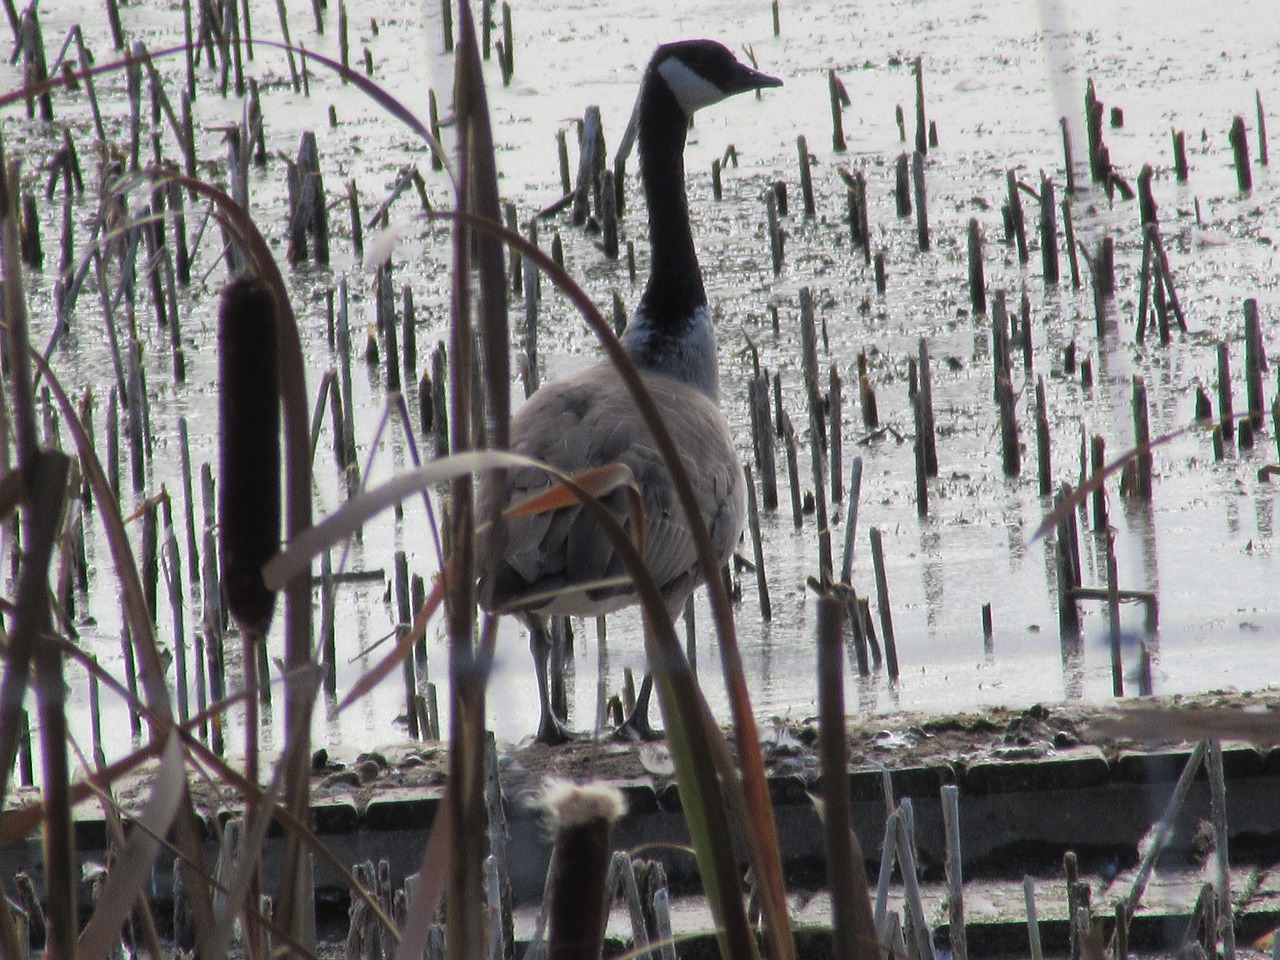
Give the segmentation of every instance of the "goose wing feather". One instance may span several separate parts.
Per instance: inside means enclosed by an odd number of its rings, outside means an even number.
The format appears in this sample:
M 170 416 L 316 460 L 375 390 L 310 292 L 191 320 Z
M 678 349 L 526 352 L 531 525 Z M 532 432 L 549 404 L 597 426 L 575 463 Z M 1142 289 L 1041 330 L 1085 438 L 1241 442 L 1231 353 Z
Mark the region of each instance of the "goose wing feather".
M 670 476 L 628 391 L 609 364 L 602 364 L 545 385 L 518 411 L 512 426 L 513 448 L 570 474 L 617 461 L 628 465 L 644 498 L 646 518 L 645 556 L 653 575 L 674 611 L 701 581 L 692 538 L 672 488 Z M 581 507 L 576 506 L 508 522 L 505 560 L 493 582 L 495 608 L 533 613 L 596 614 L 610 612 L 632 602 L 634 595 L 610 541 Z M 714 402 L 697 390 L 665 376 L 646 373 L 645 382 L 664 416 L 694 485 L 696 498 L 722 563 L 731 556 L 745 520 L 745 489 L 741 467 L 724 417 Z M 508 503 L 518 502 L 548 488 L 551 482 L 541 470 L 515 470 L 509 477 Z M 625 497 L 617 490 L 604 501 L 624 525 L 627 521 Z M 481 510 L 493 495 L 491 484 L 481 484 Z M 624 583 L 593 587 L 602 580 L 622 579 Z

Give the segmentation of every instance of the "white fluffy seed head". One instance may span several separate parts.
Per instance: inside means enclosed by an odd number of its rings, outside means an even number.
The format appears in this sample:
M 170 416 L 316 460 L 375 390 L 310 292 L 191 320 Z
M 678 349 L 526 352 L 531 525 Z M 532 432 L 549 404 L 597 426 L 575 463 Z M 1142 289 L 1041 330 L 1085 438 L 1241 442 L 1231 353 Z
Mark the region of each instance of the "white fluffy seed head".
M 548 813 L 549 826 L 554 830 L 564 827 L 575 827 L 597 820 L 602 820 L 611 824 L 621 817 L 625 811 L 625 801 L 622 794 L 616 787 L 601 783 L 578 784 L 562 779 L 550 779 L 544 784 L 537 801 Z

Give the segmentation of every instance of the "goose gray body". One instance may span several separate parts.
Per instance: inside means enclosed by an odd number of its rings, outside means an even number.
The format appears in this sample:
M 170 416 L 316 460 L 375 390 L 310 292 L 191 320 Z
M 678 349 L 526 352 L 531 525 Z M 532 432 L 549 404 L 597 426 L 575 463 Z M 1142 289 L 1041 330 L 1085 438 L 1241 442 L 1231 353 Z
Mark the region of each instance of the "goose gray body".
M 641 178 L 649 210 L 650 277 L 622 338 L 623 347 L 639 370 L 668 427 L 691 480 L 701 518 L 709 530 L 721 565 L 731 557 L 746 518 L 745 480 L 729 427 L 718 405 L 718 367 L 715 336 L 689 222 L 682 154 L 689 120 L 695 110 L 733 94 L 782 83 L 739 63 L 723 45 L 702 39 L 659 46 L 646 70 L 635 108 Z M 616 462 L 629 466 L 644 500 L 646 526 L 645 559 L 674 619 L 702 579 L 689 526 L 666 469 L 629 391 L 607 361 L 549 383 L 530 396 L 511 422 L 511 449 L 549 464 L 570 475 Z M 610 542 L 585 510 L 577 505 L 507 522 L 502 562 L 487 575 L 479 593 L 493 609 L 521 615 L 530 626 L 541 707 L 538 739 L 555 743 L 570 735 L 551 709 L 547 687 L 546 617 L 556 615 L 596 616 L 636 603 L 636 592 Z M 530 469 L 509 472 L 505 503 L 518 503 L 552 486 L 547 473 Z M 648 677 L 629 725 L 647 734 Z M 488 516 L 499 488 L 487 481 L 479 486 L 479 516 Z M 624 526 L 629 519 L 621 490 L 604 499 Z
M 571 474 L 615 462 L 628 466 L 643 497 L 646 527 L 645 560 L 674 614 L 701 581 L 695 547 L 668 471 L 631 396 L 612 366 L 604 362 L 544 386 L 520 409 L 512 424 L 513 449 Z M 506 611 L 541 617 L 552 615 L 594 616 L 610 613 L 637 601 L 635 592 L 611 543 L 584 509 L 576 506 L 507 522 L 505 561 L 494 581 L 495 605 Z M 720 564 L 729 560 L 742 530 L 746 511 L 743 473 L 727 423 L 718 406 L 703 392 L 669 376 L 645 371 L 643 378 L 671 433 L 693 485 L 701 515 L 709 530 Z M 552 486 L 547 473 L 531 468 L 509 473 L 509 502 L 520 502 Z M 621 490 L 605 498 L 621 523 L 629 519 Z

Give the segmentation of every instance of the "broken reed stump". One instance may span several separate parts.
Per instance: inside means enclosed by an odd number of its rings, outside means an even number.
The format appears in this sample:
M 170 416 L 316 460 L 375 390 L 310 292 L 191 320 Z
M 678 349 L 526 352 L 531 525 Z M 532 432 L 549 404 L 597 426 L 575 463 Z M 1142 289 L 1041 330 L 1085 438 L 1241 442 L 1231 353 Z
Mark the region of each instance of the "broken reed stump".
M 869 213 L 867 199 L 867 184 L 865 175 L 860 169 L 845 179 L 849 186 L 847 192 L 848 214 L 851 246 L 863 249 L 864 264 L 870 265 L 872 256 L 871 251 L 871 237 L 869 227 Z
M 1098 482 L 1092 493 L 1093 515 L 1093 528 L 1096 533 L 1105 533 L 1109 524 L 1106 502 L 1106 492 L 1104 483 Z M 1100 435 L 1094 435 L 1090 442 L 1090 469 L 1094 477 L 1100 476 L 1106 465 L 1105 454 L 1105 438 Z
M 850 471 L 848 511 L 845 522 L 845 537 L 840 582 L 844 584 L 851 583 L 852 569 L 856 539 L 863 462 L 861 456 L 853 457 Z
M 1249 154 L 1246 125 L 1242 115 L 1236 115 L 1233 119 L 1229 134 L 1229 140 L 1232 150 L 1234 163 L 1236 170 L 1238 187 L 1241 192 L 1249 192 L 1252 188 L 1252 175 L 1249 163 Z
M 1258 152 L 1258 161 L 1261 166 L 1265 167 L 1269 165 L 1269 150 L 1267 140 L 1266 120 L 1260 90 L 1255 89 L 1255 94 Z
M 923 81 L 923 66 L 922 57 L 916 57 L 914 64 L 914 70 L 916 93 L 916 109 L 915 150 L 922 157 L 928 154 L 928 143 Z
M 496 44 L 501 74 L 504 86 L 510 86 L 514 73 L 514 56 L 513 23 L 510 4 L 505 2 L 502 5 L 502 17 L 501 24 L 503 37 Z
M 1073 289 L 1079 289 L 1081 285 L 1081 280 L 1070 198 L 1069 192 L 1061 201 L 1061 209 L 1063 217 L 1064 238 L 1067 251 Z
M 842 395 L 843 384 L 837 363 L 830 366 L 827 400 L 829 427 L 829 448 L 831 497 L 833 502 L 840 503 L 843 499 L 843 467 L 842 428 L 843 424 Z
M 890 680 L 898 680 L 899 670 L 895 640 L 890 610 L 888 585 L 884 562 L 882 538 L 880 530 L 876 527 L 872 527 L 869 532 L 877 594 L 877 603 L 879 610 L 888 673 Z
M 833 131 L 832 142 L 834 151 L 838 153 L 844 152 L 847 148 L 843 127 L 842 108 L 850 103 L 850 99 L 834 69 L 828 69 L 828 82 L 832 119 Z
M 1152 272 L 1159 270 L 1153 259 L 1153 237 L 1156 229 L 1154 225 L 1149 225 L 1143 228 L 1143 242 L 1141 264 L 1139 274 L 1138 314 L 1135 329 L 1135 341 L 1140 344 L 1144 343 L 1148 324 L 1148 304 L 1151 298 Z M 1162 287 L 1156 287 L 1162 291 Z
M 780 224 L 779 194 L 772 188 L 765 190 L 764 196 L 766 207 L 766 227 L 770 242 L 770 248 L 773 273 L 776 277 L 781 273 L 784 260 L 784 236 Z
M 801 357 L 811 427 L 819 450 L 825 455 L 827 446 L 826 423 L 823 408 L 823 399 L 819 384 L 816 323 L 813 291 L 808 287 L 802 287 L 799 293 L 800 323 L 802 352 Z
M 917 240 L 920 251 L 929 251 L 931 246 L 927 210 L 926 189 L 924 171 L 924 152 L 918 149 L 912 156 L 912 181 L 917 223 Z
M 289 262 L 295 264 L 305 261 L 310 254 L 316 263 L 323 266 L 329 264 L 329 240 L 326 202 L 324 194 L 317 142 L 314 132 L 306 131 L 302 135 L 296 160 L 287 165 L 287 181 L 290 207 L 288 257 Z
M 1039 491 L 1040 497 L 1047 497 L 1052 491 L 1051 442 L 1049 427 L 1044 376 L 1039 376 L 1036 383 L 1035 400 L 1036 405 L 1035 414 L 1037 445 L 1037 458 Z
M 573 194 L 571 223 L 580 227 L 586 224 L 592 205 L 591 201 L 598 196 L 599 176 L 605 165 L 605 150 L 600 109 L 598 105 L 589 105 L 585 110 L 580 136 L 579 160 Z
M 1002 465 L 1005 476 L 1018 476 L 1021 468 L 1021 455 L 1015 409 L 1016 395 L 1010 378 L 1007 373 L 997 377 L 996 388 L 1001 430 Z
M 1017 178 L 1014 170 L 1006 170 L 1007 203 L 1007 218 L 1017 250 L 1019 263 L 1025 266 L 1029 261 L 1029 251 L 1026 234 L 1025 213 L 1022 205 Z
M 1009 326 L 1006 291 L 1002 290 L 995 290 L 994 303 L 991 313 L 991 327 L 992 333 L 990 351 L 991 351 L 993 379 L 993 399 L 998 401 L 1000 396 L 998 382 L 1001 377 L 1008 377 L 1010 368 L 1009 355 Z
M 1247 298 L 1243 303 L 1244 323 L 1246 384 L 1249 423 L 1255 430 L 1263 425 L 1263 415 L 1266 408 L 1263 380 L 1263 372 L 1267 365 L 1261 330 L 1257 300 L 1253 298 Z
M 749 530 L 751 535 L 759 604 L 762 622 L 771 622 L 771 605 L 765 571 L 764 551 L 754 479 L 750 466 L 746 464 L 744 471 L 747 489 Z
M 1059 516 L 1056 528 L 1056 543 L 1055 560 L 1059 614 L 1060 635 L 1064 643 L 1064 649 L 1075 644 L 1081 636 L 1080 614 L 1075 592 L 1081 585 L 1081 571 L 1076 514 L 1076 510 L 1062 510 L 1062 502 L 1072 497 L 1072 488 L 1064 482 L 1054 498 L 1054 507 Z
M 968 272 L 971 308 L 974 314 L 985 315 L 987 309 L 984 270 L 982 258 L 982 242 L 980 225 L 976 217 L 969 220 L 967 237 L 968 259 Z
M 1040 204 L 1040 232 L 1042 271 L 1044 283 L 1056 286 L 1060 279 L 1056 220 L 1057 210 L 1054 185 L 1051 179 L 1042 172 L 1041 177 Z
M 875 388 L 869 379 L 866 354 L 864 350 L 859 356 L 858 361 L 860 402 L 864 426 L 870 429 L 877 429 L 879 425 Z
M 1153 166 L 1148 163 L 1143 166 L 1137 178 L 1139 202 L 1140 222 L 1143 227 L 1156 223 L 1158 219 L 1157 207 L 1152 189 L 1151 182 L 1153 175 Z
M 1113 696 L 1119 698 L 1124 696 L 1124 675 L 1121 651 L 1123 637 L 1121 632 L 1118 569 L 1115 552 L 1115 541 L 1114 532 L 1108 529 L 1105 533 L 1105 561 L 1107 576 L 1107 598 L 1111 668 L 1113 687 Z
M 895 196 L 897 213 L 900 218 L 910 217 L 912 211 L 910 167 L 910 158 L 906 152 L 899 154 L 895 163 Z
M 768 376 L 766 372 L 748 382 L 749 403 L 757 467 L 760 471 L 763 508 L 767 510 L 774 510 L 778 507 L 775 435 L 768 408 Z
M 1102 122 L 1103 106 L 1097 97 L 1093 78 L 1088 78 L 1085 96 L 1085 117 L 1091 182 L 1103 183 L 1106 178 L 1107 163 L 1104 157 L 1104 149 L 1102 134 Z
M 1186 151 L 1185 132 L 1180 130 L 1171 129 L 1172 148 L 1174 163 L 1175 177 L 1178 183 L 1187 183 L 1189 176 L 1189 170 Z
M 619 253 L 618 212 L 617 195 L 614 185 L 614 172 L 606 169 L 600 172 L 600 190 L 602 206 L 601 212 L 602 232 L 602 246 L 605 257 L 610 260 L 617 260 Z
M 799 167 L 799 177 L 801 189 L 804 215 L 805 219 L 813 219 L 816 215 L 816 209 L 811 170 L 811 160 L 805 136 L 801 135 L 797 137 L 797 147 Z
M 1153 456 L 1150 449 L 1150 435 L 1148 415 L 1147 391 L 1145 381 L 1141 376 L 1134 375 L 1133 382 L 1132 406 L 1134 422 L 1134 440 L 1138 453 L 1135 461 L 1136 469 L 1134 495 L 1143 500 L 1150 501 L 1152 497 Z
M 914 424 L 913 455 L 916 483 L 915 487 L 917 512 L 918 517 L 924 517 L 928 515 L 927 457 L 925 451 L 925 443 L 922 406 L 922 398 L 918 390 L 912 400 L 912 407 Z
M 921 336 L 918 343 L 918 390 L 920 410 L 920 424 L 923 441 L 922 446 L 925 472 L 928 477 L 937 477 L 939 473 L 936 437 L 936 426 L 932 398 L 932 373 L 927 340 Z
M 947 882 L 948 925 L 953 960 L 968 960 L 968 954 L 963 895 L 963 879 L 958 785 L 949 784 L 941 787 L 942 812 L 945 837 L 945 874 Z
M 1076 191 L 1074 160 L 1069 121 L 1065 115 L 1058 119 L 1062 138 L 1066 194 L 1070 195 Z
M 796 433 L 788 415 L 784 410 L 783 415 L 783 436 L 787 461 L 788 478 L 794 529 L 799 530 L 803 525 L 803 507 L 799 476 L 798 451 Z
M 815 520 L 818 529 L 819 571 L 819 579 L 822 584 L 829 584 L 833 578 L 833 556 L 830 525 L 829 523 L 822 442 L 816 421 L 811 418 L 811 462 L 815 507 Z
M 1232 439 L 1235 435 L 1235 422 L 1231 383 L 1229 346 L 1225 340 L 1217 342 L 1219 422 L 1221 431 L 1225 439 Z

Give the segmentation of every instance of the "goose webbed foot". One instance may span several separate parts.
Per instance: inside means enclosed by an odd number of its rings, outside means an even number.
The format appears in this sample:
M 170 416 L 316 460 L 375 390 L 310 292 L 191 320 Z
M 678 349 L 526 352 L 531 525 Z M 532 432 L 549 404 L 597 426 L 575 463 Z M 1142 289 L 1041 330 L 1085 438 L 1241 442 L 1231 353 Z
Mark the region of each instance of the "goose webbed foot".
M 551 712 L 547 711 L 542 713 L 535 738 L 536 742 L 552 746 L 562 745 L 569 742 L 583 738 L 584 734 L 573 730 Z
M 613 729 L 612 736 L 615 740 L 635 742 L 650 742 L 664 739 L 665 731 L 653 728 L 646 716 L 642 715 L 637 711 L 633 711 L 631 715 L 621 724 Z
M 540 718 L 535 738 L 537 742 L 549 745 L 561 745 L 576 739 L 580 739 L 583 735 L 572 730 L 557 716 L 551 702 L 549 687 L 549 661 L 552 650 L 551 638 L 541 623 L 531 626 L 530 645 L 534 660 L 540 705 Z
M 634 708 L 626 719 L 614 729 L 612 736 L 616 740 L 639 742 L 649 742 L 663 739 L 665 735 L 664 731 L 654 729 L 649 722 L 648 716 L 652 687 L 652 676 L 646 673 L 641 685 Z

